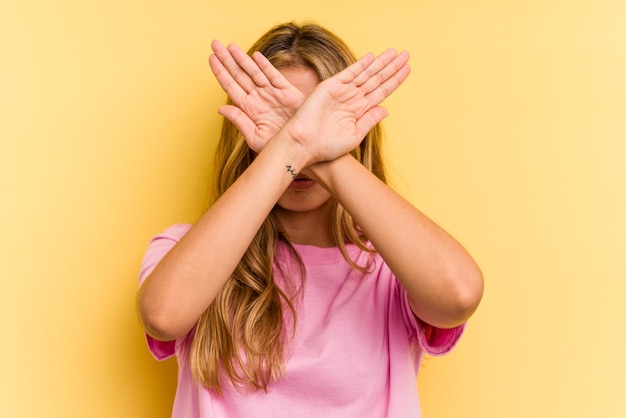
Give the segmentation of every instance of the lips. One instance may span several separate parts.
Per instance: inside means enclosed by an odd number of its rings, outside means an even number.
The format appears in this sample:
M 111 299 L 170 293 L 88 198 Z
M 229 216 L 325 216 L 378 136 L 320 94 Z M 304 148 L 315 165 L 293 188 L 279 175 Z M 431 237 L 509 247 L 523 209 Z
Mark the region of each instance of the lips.
M 314 185 L 315 183 L 314 181 L 309 178 L 305 176 L 298 176 L 292 182 L 289 187 L 291 189 L 306 189 Z

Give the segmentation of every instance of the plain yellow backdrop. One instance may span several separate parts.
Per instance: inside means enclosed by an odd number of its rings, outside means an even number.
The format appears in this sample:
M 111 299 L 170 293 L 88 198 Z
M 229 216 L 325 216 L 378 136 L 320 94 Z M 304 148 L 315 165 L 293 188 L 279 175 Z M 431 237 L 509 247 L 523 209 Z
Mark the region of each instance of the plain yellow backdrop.
M 225 99 L 206 64 L 212 38 L 247 46 L 274 23 L 313 19 L 341 35 L 359 55 L 393 46 L 411 52 L 412 76 L 386 103 L 391 116 L 384 122 L 388 160 L 395 188 L 458 238 L 478 260 L 486 278 L 486 294 L 460 345 L 449 357 L 427 359 L 418 381 L 426 418 L 468 417 L 625 417 L 626 222 L 626 2 L 621 0 L 333 1 L 298 2 L 284 1 L 7 0 L 0 5 L 0 327 L 0 417 L 168 417 L 175 387 L 175 363 L 153 361 L 146 350 L 133 303 L 140 260 L 150 237 L 172 223 L 193 221 L 205 207 L 208 171 L 220 121 L 216 109 Z

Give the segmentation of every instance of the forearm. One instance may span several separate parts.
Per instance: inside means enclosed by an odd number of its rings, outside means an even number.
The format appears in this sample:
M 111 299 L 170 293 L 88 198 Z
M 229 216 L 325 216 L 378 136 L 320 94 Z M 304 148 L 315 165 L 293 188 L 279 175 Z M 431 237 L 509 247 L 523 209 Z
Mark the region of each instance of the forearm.
M 346 155 L 332 162 L 315 165 L 308 169 L 312 176 L 332 193 L 335 198 L 353 217 L 409 294 L 412 309 L 418 317 L 429 324 L 440 327 L 452 327 L 463 322 L 472 314 L 481 298 L 483 286 L 482 276 L 476 264 L 464 248 L 451 236 L 377 178 L 350 155 Z
M 170 340 L 183 336 L 193 327 L 201 314 L 205 311 L 231 275 L 260 227 L 281 195 L 292 181 L 292 176 L 285 166 L 299 167 L 306 164 L 298 150 L 291 145 L 285 133 L 281 131 L 272 139 L 235 183 L 227 190 L 163 259 L 142 285 L 138 297 L 139 311 L 145 330 L 157 339 Z

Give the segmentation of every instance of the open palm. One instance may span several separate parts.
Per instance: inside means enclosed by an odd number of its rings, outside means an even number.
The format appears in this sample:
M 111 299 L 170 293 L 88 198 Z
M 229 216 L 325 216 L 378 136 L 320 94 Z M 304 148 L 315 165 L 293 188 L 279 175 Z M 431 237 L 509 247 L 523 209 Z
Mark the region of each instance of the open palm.
M 304 101 L 304 96 L 298 89 L 288 82 L 282 74 L 259 52 L 255 52 L 251 57 L 233 43 L 226 48 L 218 41 L 213 41 L 212 48 L 215 53 L 208 58 L 212 71 L 222 88 L 228 95 L 232 102 L 219 108 L 219 113 L 232 122 L 241 132 L 252 150 L 259 152 L 270 138 L 276 134 L 294 114 Z
M 370 130 L 387 115 L 387 111 L 379 104 L 387 97 L 405 80 L 410 71 L 408 64 L 408 53 L 404 52 L 398 53 L 392 48 L 376 57 L 370 53 L 337 74 L 319 84 L 294 115 L 288 124 L 293 135 L 310 154 L 313 162 L 331 161 L 356 148 Z

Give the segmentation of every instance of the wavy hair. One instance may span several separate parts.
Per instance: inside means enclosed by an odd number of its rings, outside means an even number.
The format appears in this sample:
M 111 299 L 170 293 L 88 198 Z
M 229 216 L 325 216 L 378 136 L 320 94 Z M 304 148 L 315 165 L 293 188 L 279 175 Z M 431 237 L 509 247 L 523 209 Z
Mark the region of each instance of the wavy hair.
M 189 358 L 191 371 L 196 381 L 219 394 L 226 377 L 236 389 L 267 390 L 269 383 L 283 374 L 285 348 L 295 329 L 296 317 L 294 306 L 299 287 L 288 279 L 288 275 L 274 259 L 279 241 L 286 242 L 296 260 L 300 260 L 284 234 L 274 214 L 270 214 L 252 241 L 232 275 L 197 323 L 190 345 Z M 297 24 L 287 23 L 273 27 L 250 48 L 248 55 L 259 50 L 277 68 L 304 67 L 314 70 L 321 81 L 327 79 L 356 61 L 355 56 L 343 41 L 330 31 L 314 23 Z M 242 135 L 230 121 L 224 119 L 214 159 L 215 177 L 215 199 L 219 198 L 239 177 L 253 161 L 253 154 Z M 348 254 L 345 244 L 352 243 L 366 251 L 372 251 L 364 244 L 367 240 L 347 212 L 337 202 L 332 223 L 333 237 L 345 259 L 357 270 L 364 270 L 367 266 L 357 266 Z M 377 124 L 351 154 L 382 181 L 386 181 L 381 151 L 381 129 Z M 284 290 L 276 284 L 276 274 L 285 278 Z M 301 271 L 304 278 L 304 269 L 300 261 Z

